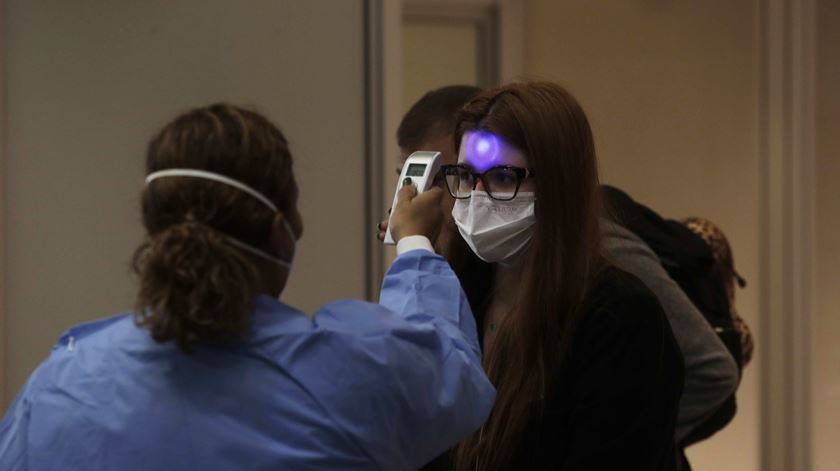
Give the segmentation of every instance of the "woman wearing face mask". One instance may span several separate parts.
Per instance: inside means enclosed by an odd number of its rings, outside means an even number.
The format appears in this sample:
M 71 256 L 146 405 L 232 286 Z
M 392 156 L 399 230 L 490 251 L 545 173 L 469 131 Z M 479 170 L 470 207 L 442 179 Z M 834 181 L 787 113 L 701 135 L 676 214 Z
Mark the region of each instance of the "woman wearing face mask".
M 289 276 L 296 243 L 303 231 L 290 152 L 283 134 L 261 115 L 229 105 L 216 105 L 185 113 L 163 129 L 149 144 L 142 210 L 148 237 L 134 255 L 140 286 L 136 311 L 69 329 L 28 382 L 0 425 L 0 469 L 269 469 L 324 470 L 415 469 L 474 430 L 487 418 L 495 392 L 483 373 L 473 317 L 456 278 L 443 259 L 429 250 L 442 221 L 436 209 L 442 189 L 418 195 L 411 185 L 403 188 L 392 221 L 399 254 L 384 281 L 380 305 L 349 300 L 330 303 L 310 317 L 277 299 Z
M 453 215 L 461 235 L 476 255 L 493 266 L 492 276 L 483 283 L 469 282 L 482 291 L 471 295 L 483 338 L 484 368 L 499 393 L 492 412 L 484 426 L 456 448 L 453 459 L 457 470 L 555 469 L 560 470 L 675 470 L 674 425 L 683 379 L 682 359 L 665 316 L 654 295 L 636 278 L 614 267 L 603 255 L 598 224 L 601 213 L 594 143 L 586 116 L 574 98 L 561 87 L 548 83 L 519 83 L 484 92 L 466 105 L 458 118 L 456 141 L 459 146 L 458 165 L 443 167 L 449 191 L 456 200 Z

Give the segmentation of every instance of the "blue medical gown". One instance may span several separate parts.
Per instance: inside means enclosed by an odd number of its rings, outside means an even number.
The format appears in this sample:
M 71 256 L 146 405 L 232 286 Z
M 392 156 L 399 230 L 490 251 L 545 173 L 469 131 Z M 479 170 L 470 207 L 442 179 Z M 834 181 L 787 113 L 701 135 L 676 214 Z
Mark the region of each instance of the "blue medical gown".
M 135 326 L 130 313 L 74 327 L 64 334 L 48 359 L 36 369 L 0 424 L 0 470 L 154 469 L 407 470 L 419 467 L 481 426 L 492 408 L 495 392 L 482 370 L 474 320 L 454 273 L 440 256 L 421 249 L 399 255 L 384 280 L 379 304 L 348 300 L 327 304 L 310 319 L 301 312 L 270 297 L 259 297 L 255 304 L 252 331 L 247 340 L 223 347 L 205 347 L 190 355 L 179 353 L 171 343 L 154 343 L 148 332 Z

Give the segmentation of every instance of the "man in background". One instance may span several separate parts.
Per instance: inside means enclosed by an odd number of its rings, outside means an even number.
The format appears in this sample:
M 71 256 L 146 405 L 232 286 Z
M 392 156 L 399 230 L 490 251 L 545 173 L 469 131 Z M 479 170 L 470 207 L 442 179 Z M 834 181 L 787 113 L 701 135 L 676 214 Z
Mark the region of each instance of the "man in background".
M 417 151 L 436 151 L 441 153 L 441 165 L 453 165 L 457 163 L 457 155 L 453 138 L 456 114 L 464 104 L 482 91 L 479 87 L 464 85 L 452 85 L 429 91 L 412 106 L 403 118 L 397 130 L 397 140 L 400 151 L 399 163 L 396 171 L 397 177 L 401 173 L 402 165 L 410 154 Z M 435 251 L 447 259 L 454 268 L 459 267 L 470 253 L 469 248 L 459 235 L 454 220 L 451 215 L 455 199 L 450 197 L 444 197 L 441 201 L 441 210 L 446 217 L 435 247 Z M 438 175 L 435 179 L 435 184 L 446 190 L 442 176 Z M 380 241 L 384 236 L 385 220 L 380 225 Z

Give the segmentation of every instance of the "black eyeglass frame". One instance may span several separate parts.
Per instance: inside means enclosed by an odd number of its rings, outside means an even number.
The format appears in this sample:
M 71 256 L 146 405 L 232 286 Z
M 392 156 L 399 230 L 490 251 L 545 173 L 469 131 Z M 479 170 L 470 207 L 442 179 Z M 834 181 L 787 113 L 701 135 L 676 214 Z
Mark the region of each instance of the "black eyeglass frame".
M 454 165 L 442 165 L 439 173 L 443 176 L 444 182 L 449 193 L 454 199 L 469 199 L 472 195 L 462 196 L 457 196 L 450 186 L 447 176 L 449 171 L 457 169 L 465 171 L 473 177 L 473 186 L 470 192 L 475 191 L 478 181 L 481 180 L 489 197 L 498 201 L 509 201 L 515 198 L 523 181 L 529 178 L 533 178 L 535 175 L 533 169 L 515 166 L 501 165 L 492 167 L 482 172 L 471 171 L 470 167 L 460 164 Z M 513 171 L 517 178 L 517 182 L 516 187 L 512 195 L 508 198 L 497 198 L 491 193 L 489 184 L 485 179 L 485 175 L 490 172 L 497 169 L 501 169 Z

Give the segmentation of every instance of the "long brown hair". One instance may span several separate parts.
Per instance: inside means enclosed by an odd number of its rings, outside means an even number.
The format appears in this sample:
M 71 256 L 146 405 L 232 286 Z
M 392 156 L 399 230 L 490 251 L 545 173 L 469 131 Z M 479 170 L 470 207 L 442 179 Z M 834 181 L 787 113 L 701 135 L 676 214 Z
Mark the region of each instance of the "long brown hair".
M 148 237 L 135 252 L 133 266 L 141 281 L 135 311 L 136 324 L 149 329 L 153 338 L 159 342 L 174 341 L 180 350 L 189 352 L 200 345 L 225 341 L 244 335 L 249 325 L 251 310 L 259 288 L 258 270 L 251 258 L 225 241 L 226 235 L 260 248 L 267 242 L 275 214 L 257 199 L 235 188 L 211 180 L 183 177 L 156 179 L 146 187 L 142 196 L 142 214 Z M 221 174 L 242 182 L 262 193 L 284 211 L 288 209 L 290 185 L 294 183 L 287 141 L 281 132 L 264 117 L 252 111 L 226 104 L 217 104 L 185 113 L 163 128 L 149 143 L 145 167 L 148 173 L 173 168 L 197 169 Z
M 516 304 L 517 310 L 502 318 L 496 327 L 494 340 L 484 350 L 484 368 L 497 390 L 496 402 L 490 417 L 481 431 L 463 441 L 458 447 L 456 459 L 458 469 L 504 470 L 508 468 L 516 457 L 527 425 L 540 419 L 545 398 L 549 394 L 553 375 L 561 366 L 569 348 L 580 306 L 588 286 L 601 263 L 601 250 L 598 217 L 601 212 L 594 142 L 588 121 L 578 102 L 563 88 L 553 83 L 532 82 L 510 84 L 486 91 L 467 104 L 460 113 L 455 136 L 456 146 L 465 132 L 481 130 L 498 135 L 522 151 L 535 174 L 536 220 Z

